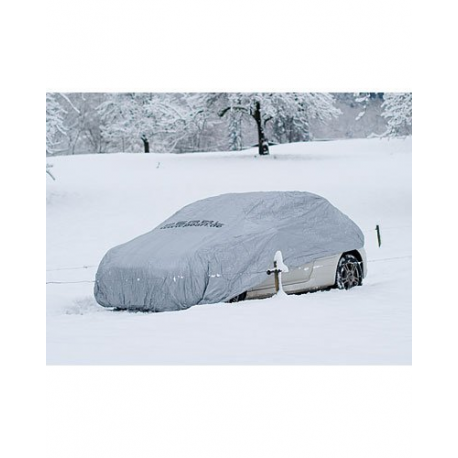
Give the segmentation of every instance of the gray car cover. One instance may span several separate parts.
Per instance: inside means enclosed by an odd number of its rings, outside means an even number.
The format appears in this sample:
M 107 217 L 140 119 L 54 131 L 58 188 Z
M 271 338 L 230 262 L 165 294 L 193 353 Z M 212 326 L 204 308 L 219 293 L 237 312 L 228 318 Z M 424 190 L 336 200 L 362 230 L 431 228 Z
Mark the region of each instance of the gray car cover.
M 99 305 L 116 308 L 159 312 L 187 309 L 193 305 L 224 302 L 263 282 L 267 277 L 266 270 L 273 267 L 273 261 L 276 251 L 281 250 L 286 265 L 290 268 L 298 267 L 315 259 L 359 248 L 364 245 L 364 237 L 358 226 L 325 199 L 317 195 L 305 192 L 253 192 L 249 193 L 226 194 L 201 200 L 184 207 L 155 229 L 124 244 L 110 249 L 102 260 L 96 274 L 95 297 Z

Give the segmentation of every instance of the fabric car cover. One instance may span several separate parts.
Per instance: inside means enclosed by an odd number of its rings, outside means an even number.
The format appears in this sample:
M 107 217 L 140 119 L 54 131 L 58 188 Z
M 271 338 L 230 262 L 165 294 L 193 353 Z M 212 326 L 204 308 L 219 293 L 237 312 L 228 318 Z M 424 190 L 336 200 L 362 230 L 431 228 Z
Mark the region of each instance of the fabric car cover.
M 363 247 L 365 238 L 357 225 L 322 197 L 306 192 L 253 192 L 249 193 L 226 194 L 201 200 L 186 206 L 150 232 L 109 250 L 102 260 L 96 273 L 95 298 L 101 306 L 160 312 L 185 309 L 198 304 L 224 302 L 263 282 L 267 277 L 266 270 L 272 267 L 275 254 L 278 250 L 282 252 L 285 264 L 291 269 L 320 258 Z

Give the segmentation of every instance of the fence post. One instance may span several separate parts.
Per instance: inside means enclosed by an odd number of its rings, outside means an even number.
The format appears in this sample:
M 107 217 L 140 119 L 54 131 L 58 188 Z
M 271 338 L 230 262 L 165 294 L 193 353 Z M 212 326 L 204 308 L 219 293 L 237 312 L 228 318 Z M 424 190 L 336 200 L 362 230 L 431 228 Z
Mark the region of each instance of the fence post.
M 279 271 L 277 268 L 277 262 L 275 259 L 274 264 L 274 270 L 275 288 L 277 294 L 279 290 Z
M 375 230 L 376 228 L 377 235 L 378 245 L 380 248 L 381 244 L 381 241 L 380 228 L 378 224 L 377 224 Z

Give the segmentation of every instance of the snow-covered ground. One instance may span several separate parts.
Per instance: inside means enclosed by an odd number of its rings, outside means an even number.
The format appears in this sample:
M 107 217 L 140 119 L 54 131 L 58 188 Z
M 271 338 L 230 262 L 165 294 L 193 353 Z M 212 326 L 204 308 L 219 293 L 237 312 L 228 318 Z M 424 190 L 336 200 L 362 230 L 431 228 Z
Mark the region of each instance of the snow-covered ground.
M 254 149 L 241 152 L 188 154 L 184 155 L 127 154 L 67 156 L 49 159 L 56 182 L 48 178 L 47 195 L 47 364 L 411 364 L 412 215 L 411 142 L 409 138 L 404 140 L 350 140 L 282 145 L 272 147 L 270 157 L 259 157 Z M 228 192 L 260 191 L 301 190 L 320 194 L 353 219 L 365 233 L 369 272 L 363 286 L 349 291 L 335 290 L 282 298 L 196 306 L 185 311 L 150 314 L 111 311 L 98 306 L 92 294 L 94 276 L 98 263 L 109 248 L 149 231 L 183 206 L 199 199 Z M 381 226 L 382 246 L 378 247 L 374 227 Z

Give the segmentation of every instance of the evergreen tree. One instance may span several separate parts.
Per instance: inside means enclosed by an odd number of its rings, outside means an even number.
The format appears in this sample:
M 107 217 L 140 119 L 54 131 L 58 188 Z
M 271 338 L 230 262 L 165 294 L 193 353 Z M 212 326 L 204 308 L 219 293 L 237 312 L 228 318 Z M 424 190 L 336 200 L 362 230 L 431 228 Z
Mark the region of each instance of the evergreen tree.
M 385 93 L 384 97 L 384 101 L 382 105 L 383 111 L 382 115 L 387 119 L 387 130 L 385 134 L 387 136 L 404 136 L 412 134 L 412 93 Z
M 240 106 L 240 97 L 236 94 L 231 94 L 227 96 L 230 107 L 228 114 L 229 121 L 228 126 L 229 136 L 229 146 L 230 150 L 241 150 L 243 145 L 242 144 L 242 112 L 234 107 Z

